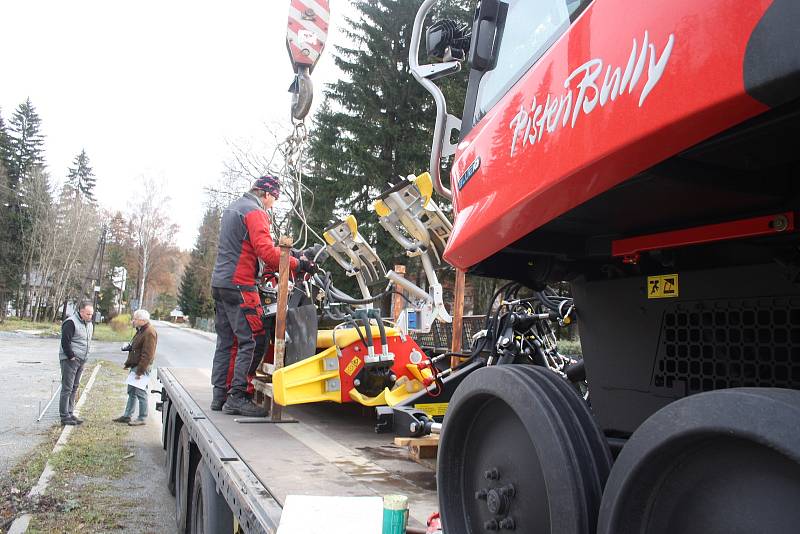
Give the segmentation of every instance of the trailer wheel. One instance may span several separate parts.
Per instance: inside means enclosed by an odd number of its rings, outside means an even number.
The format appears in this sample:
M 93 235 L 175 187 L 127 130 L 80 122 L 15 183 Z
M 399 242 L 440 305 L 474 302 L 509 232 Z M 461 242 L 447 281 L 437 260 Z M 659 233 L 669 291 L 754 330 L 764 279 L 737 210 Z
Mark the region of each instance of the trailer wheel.
M 176 476 L 176 461 L 178 441 L 176 433 L 177 415 L 174 407 L 170 407 L 165 428 L 166 449 L 165 460 L 165 467 L 167 478 L 167 488 L 173 496 L 176 492 L 175 484 Z
M 567 382 L 548 370 L 528 365 L 508 365 L 480 369 L 464 379 L 451 400 L 442 430 L 437 478 L 444 531 L 466 534 L 508 530 L 533 534 L 594 534 L 603 487 L 610 468 L 611 458 L 606 442 L 585 404 Z
M 195 472 L 197 464 L 197 454 L 192 454 L 192 448 L 187 427 L 184 424 L 181 428 L 177 449 L 175 468 L 175 485 L 176 521 L 178 532 L 182 534 L 187 531 L 187 527 L 188 523 L 187 518 Z
M 610 474 L 599 517 L 598 534 L 648 533 L 717 534 L 735 532 L 783 534 L 796 533 L 800 524 L 800 427 L 800 391 L 762 388 L 738 388 L 697 394 L 671 403 L 647 419 L 634 433 L 621 452 Z
M 224 498 L 216 491 L 216 483 L 212 473 L 205 461 L 200 461 L 195 472 L 189 519 L 189 533 L 194 534 L 202 534 L 207 533 L 211 534 L 233 532 L 233 515 Z

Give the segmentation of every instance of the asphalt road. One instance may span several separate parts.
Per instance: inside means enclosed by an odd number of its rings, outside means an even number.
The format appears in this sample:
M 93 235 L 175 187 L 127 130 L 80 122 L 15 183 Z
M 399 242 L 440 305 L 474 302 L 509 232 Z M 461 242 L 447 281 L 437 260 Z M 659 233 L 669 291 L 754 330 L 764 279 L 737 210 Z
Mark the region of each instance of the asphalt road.
M 195 367 L 210 368 L 213 357 L 216 334 L 203 333 L 183 327 L 177 327 L 164 322 L 155 321 L 154 324 L 158 331 L 158 341 L 156 365 L 160 367 Z
M 42 338 L 28 334 L 0 333 L 0 391 L 3 395 L 0 417 L 0 481 L 21 456 L 32 449 L 45 438 L 49 428 L 58 423 L 58 398 L 46 411 L 40 422 L 36 420 L 60 385 L 60 370 L 58 360 L 58 338 Z M 146 505 L 150 516 L 147 522 L 126 524 L 122 532 L 158 532 L 151 525 L 172 525 L 174 521 L 174 500 L 166 490 L 163 467 L 160 412 L 154 411 L 157 395 L 150 395 L 150 409 L 147 425 L 132 429 L 130 441 L 135 453 L 136 470 L 145 484 L 132 479 L 124 491 L 127 497 L 139 497 Z M 162 367 L 211 367 L 216 336 L 160 322 L 153 322 L 159 334 L 155 365 Z M 119 350 L 123 343 L 103 343 L 95 342 L 87 369 L 91 369 L 95 360 L 104 360 L 121 366 L 127 354 Z M 151 386 L 157 385 L 155 374 Z

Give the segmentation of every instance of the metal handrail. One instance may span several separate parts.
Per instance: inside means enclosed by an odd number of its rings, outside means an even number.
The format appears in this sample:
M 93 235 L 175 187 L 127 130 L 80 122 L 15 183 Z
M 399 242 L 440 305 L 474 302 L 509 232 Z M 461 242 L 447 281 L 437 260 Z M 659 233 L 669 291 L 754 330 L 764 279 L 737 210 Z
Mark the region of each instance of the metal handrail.
M 440 162 L 442 158 L 446 135 L 447 137 L 448 152 L 445 156 L 452 154 L 454 149 L 449 140 L 450 129 L 460 129 L 461 122 L 456 117 L 448 116 L 446 100 L 442 92 L 429 78 L 433 76 L 440 76 L 446 71 L 457 72 L 460 68 L 460 62 L 454 61 L 436 65 L 420 65 L 418 61 L 419 45 L 421 38 L 421 32 L 424 21 L 432 6 L 438 0 L 425 0 L 418 10 L 414 23 L 409 51 L 409 64 L 413 77 L 433 96 L 436 106 L 436 118 L 429 167 L 433 185 L 437 192 L 448 199 L 452 200 L 452 191 L 443 185 L 440 174 Z

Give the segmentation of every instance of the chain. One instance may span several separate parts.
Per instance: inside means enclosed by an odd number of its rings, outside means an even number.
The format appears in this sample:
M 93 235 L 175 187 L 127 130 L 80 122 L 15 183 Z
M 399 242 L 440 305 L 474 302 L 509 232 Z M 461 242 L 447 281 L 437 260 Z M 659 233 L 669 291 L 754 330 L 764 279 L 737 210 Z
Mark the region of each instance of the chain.
M 296 238 L 293 244 L 295 248 L 305 249 L 309 241 L 308 236 L 309 232 L 320 242 L 324 244 L 324 240 L 308 225 L 303 198 L 303 191 L 310 193 L 313 201 L 313 191 L 303 183 L 304 175 L 304 162 L 309 143 L 307 129 L 303 120 L 293 121 L 294 129 L 282 144 L 280 148 L 284 162 L 283 175 L 292 185 L 294 192 L 292 201 L 291 210 L 298 218 L 302 225 L 301 235 Z

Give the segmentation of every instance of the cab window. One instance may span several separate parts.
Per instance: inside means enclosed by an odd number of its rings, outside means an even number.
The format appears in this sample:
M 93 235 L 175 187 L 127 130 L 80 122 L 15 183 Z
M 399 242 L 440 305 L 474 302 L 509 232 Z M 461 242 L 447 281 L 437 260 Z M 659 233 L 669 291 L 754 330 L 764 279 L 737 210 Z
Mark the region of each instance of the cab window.
M 515 84 L 561 35 L 592 0 L 503 0 L 507 5 L 507 14 L 503 25 L 498 47 L 496 67 L 483 75 L 479 85 L 475 110 L 475 123 Z

